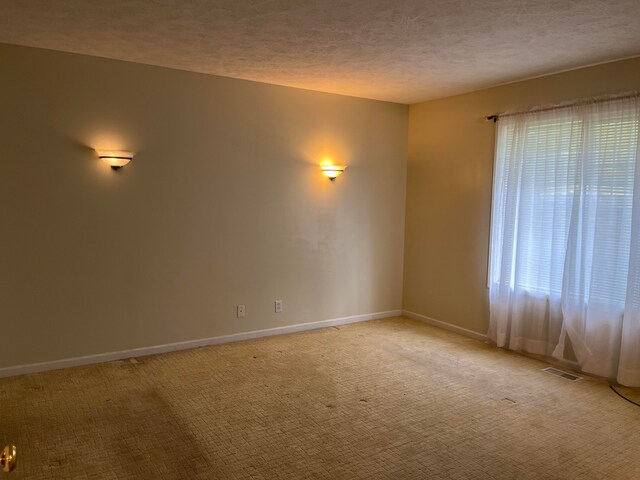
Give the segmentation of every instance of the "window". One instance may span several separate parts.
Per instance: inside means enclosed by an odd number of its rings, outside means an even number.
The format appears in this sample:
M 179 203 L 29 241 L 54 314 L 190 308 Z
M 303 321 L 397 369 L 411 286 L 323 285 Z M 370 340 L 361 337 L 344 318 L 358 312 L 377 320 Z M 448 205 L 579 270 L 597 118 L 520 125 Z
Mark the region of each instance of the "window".
M 566 339 L 570 338 L 580 365 L 586 372 L 614 378 L 629 385 L 640 386 L 640 173 L 638 150 L 640 100 L 636 95 L 628 97 L 501 117 L 497 125 L 490 251 L 489 283 L 491 312 L 489 335 L 499 346 L 562 357 Z
M 596 270 L 598 275 L 584 275 L 584 288 L 591 300 L 614 304 L 624 308 L 629 258 L 638 131 L 638 119 L 633 108 L 622 112 L 594 113 L 586 126 L 581 115 L 575 117 L 570 110 L 560 113 L 553 111 L 533 115 L 529 118 L 499 122 L 495 170 L 492 236 L 496 243 L 492 247 L 490 283 L 507 282 L 513 288 L 559 296 L 562 291 L 566 256 L 572 219 L 582 224 L 573 227 L 586 235 L 576 240 L 579 248 L 585 248 L 590 252 L 583 273 Z M 502 278 L 502 250 L 506 245 L 511 249 L 513 266 L 510 277 Z M 514 210 L 513 215 L 505 215 L 507 209 Z

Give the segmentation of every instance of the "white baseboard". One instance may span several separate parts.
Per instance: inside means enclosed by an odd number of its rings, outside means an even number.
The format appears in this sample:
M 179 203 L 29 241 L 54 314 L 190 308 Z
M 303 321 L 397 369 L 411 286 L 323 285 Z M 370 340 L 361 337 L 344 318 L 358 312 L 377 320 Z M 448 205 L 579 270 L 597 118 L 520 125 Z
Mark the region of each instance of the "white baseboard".
M 482 334 L 477 332 L 429 317 L 424 315 L 409 311 L 403 309 L 402 314 L 406 317 L 421 321 L 430 325 L 450 331 L 475 339 L 483 341 L 487 340 L 486 334 Z
M 86 365 L 112 361 L 135 357 L 139 357 L 226 343 L 311 330 L 384 318 L 402 315 L 402 310 L 388 311 L 337 318 L 302 324 L 270 328 L 222 336 L 133 349 L 51 361 L 38 363 L 0 368 L 0 378 Z

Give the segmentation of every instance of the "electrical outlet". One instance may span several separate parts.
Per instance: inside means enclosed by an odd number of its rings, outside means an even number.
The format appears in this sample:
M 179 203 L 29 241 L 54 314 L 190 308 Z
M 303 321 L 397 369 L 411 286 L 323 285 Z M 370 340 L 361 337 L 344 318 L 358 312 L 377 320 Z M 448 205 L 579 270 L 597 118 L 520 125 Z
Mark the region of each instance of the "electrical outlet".
M 240 318 L 245 317 L 245 305 L 237 305 L 237 318 Z
M 282 313 L 283 311 L 283 301 L 281 300 L 276 300 L 275 303 L 275 313 Z

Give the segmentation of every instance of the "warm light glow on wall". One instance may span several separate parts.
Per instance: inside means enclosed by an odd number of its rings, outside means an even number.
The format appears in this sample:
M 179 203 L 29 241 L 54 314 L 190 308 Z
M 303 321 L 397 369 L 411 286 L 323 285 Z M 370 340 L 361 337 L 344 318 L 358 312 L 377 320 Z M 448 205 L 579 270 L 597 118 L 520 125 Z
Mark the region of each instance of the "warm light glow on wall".
M 341 166 L 333 165 L 330 160 L 326 160 L 321 163 L 321 168 L 324 174 L 333 182 L 336 178 L 342 174 L 347 167 L 345 166 Z
M 104 150 L 99 150 L 97 151 L 99 158 L 109 165 L 112 169 L 117 170 L 121 168 L 132 160 L 134 153 L 126 151 Z

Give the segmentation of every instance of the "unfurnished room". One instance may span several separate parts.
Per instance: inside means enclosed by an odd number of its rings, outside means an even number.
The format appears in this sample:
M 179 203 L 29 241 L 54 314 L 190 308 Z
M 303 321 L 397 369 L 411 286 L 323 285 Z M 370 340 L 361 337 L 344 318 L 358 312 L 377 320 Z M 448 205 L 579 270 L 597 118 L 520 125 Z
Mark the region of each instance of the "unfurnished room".
M 1 0 L 0 15 L 0 479 L 189 479 L 468 480 L 640 479 L 640 2 L 627 0 Z

